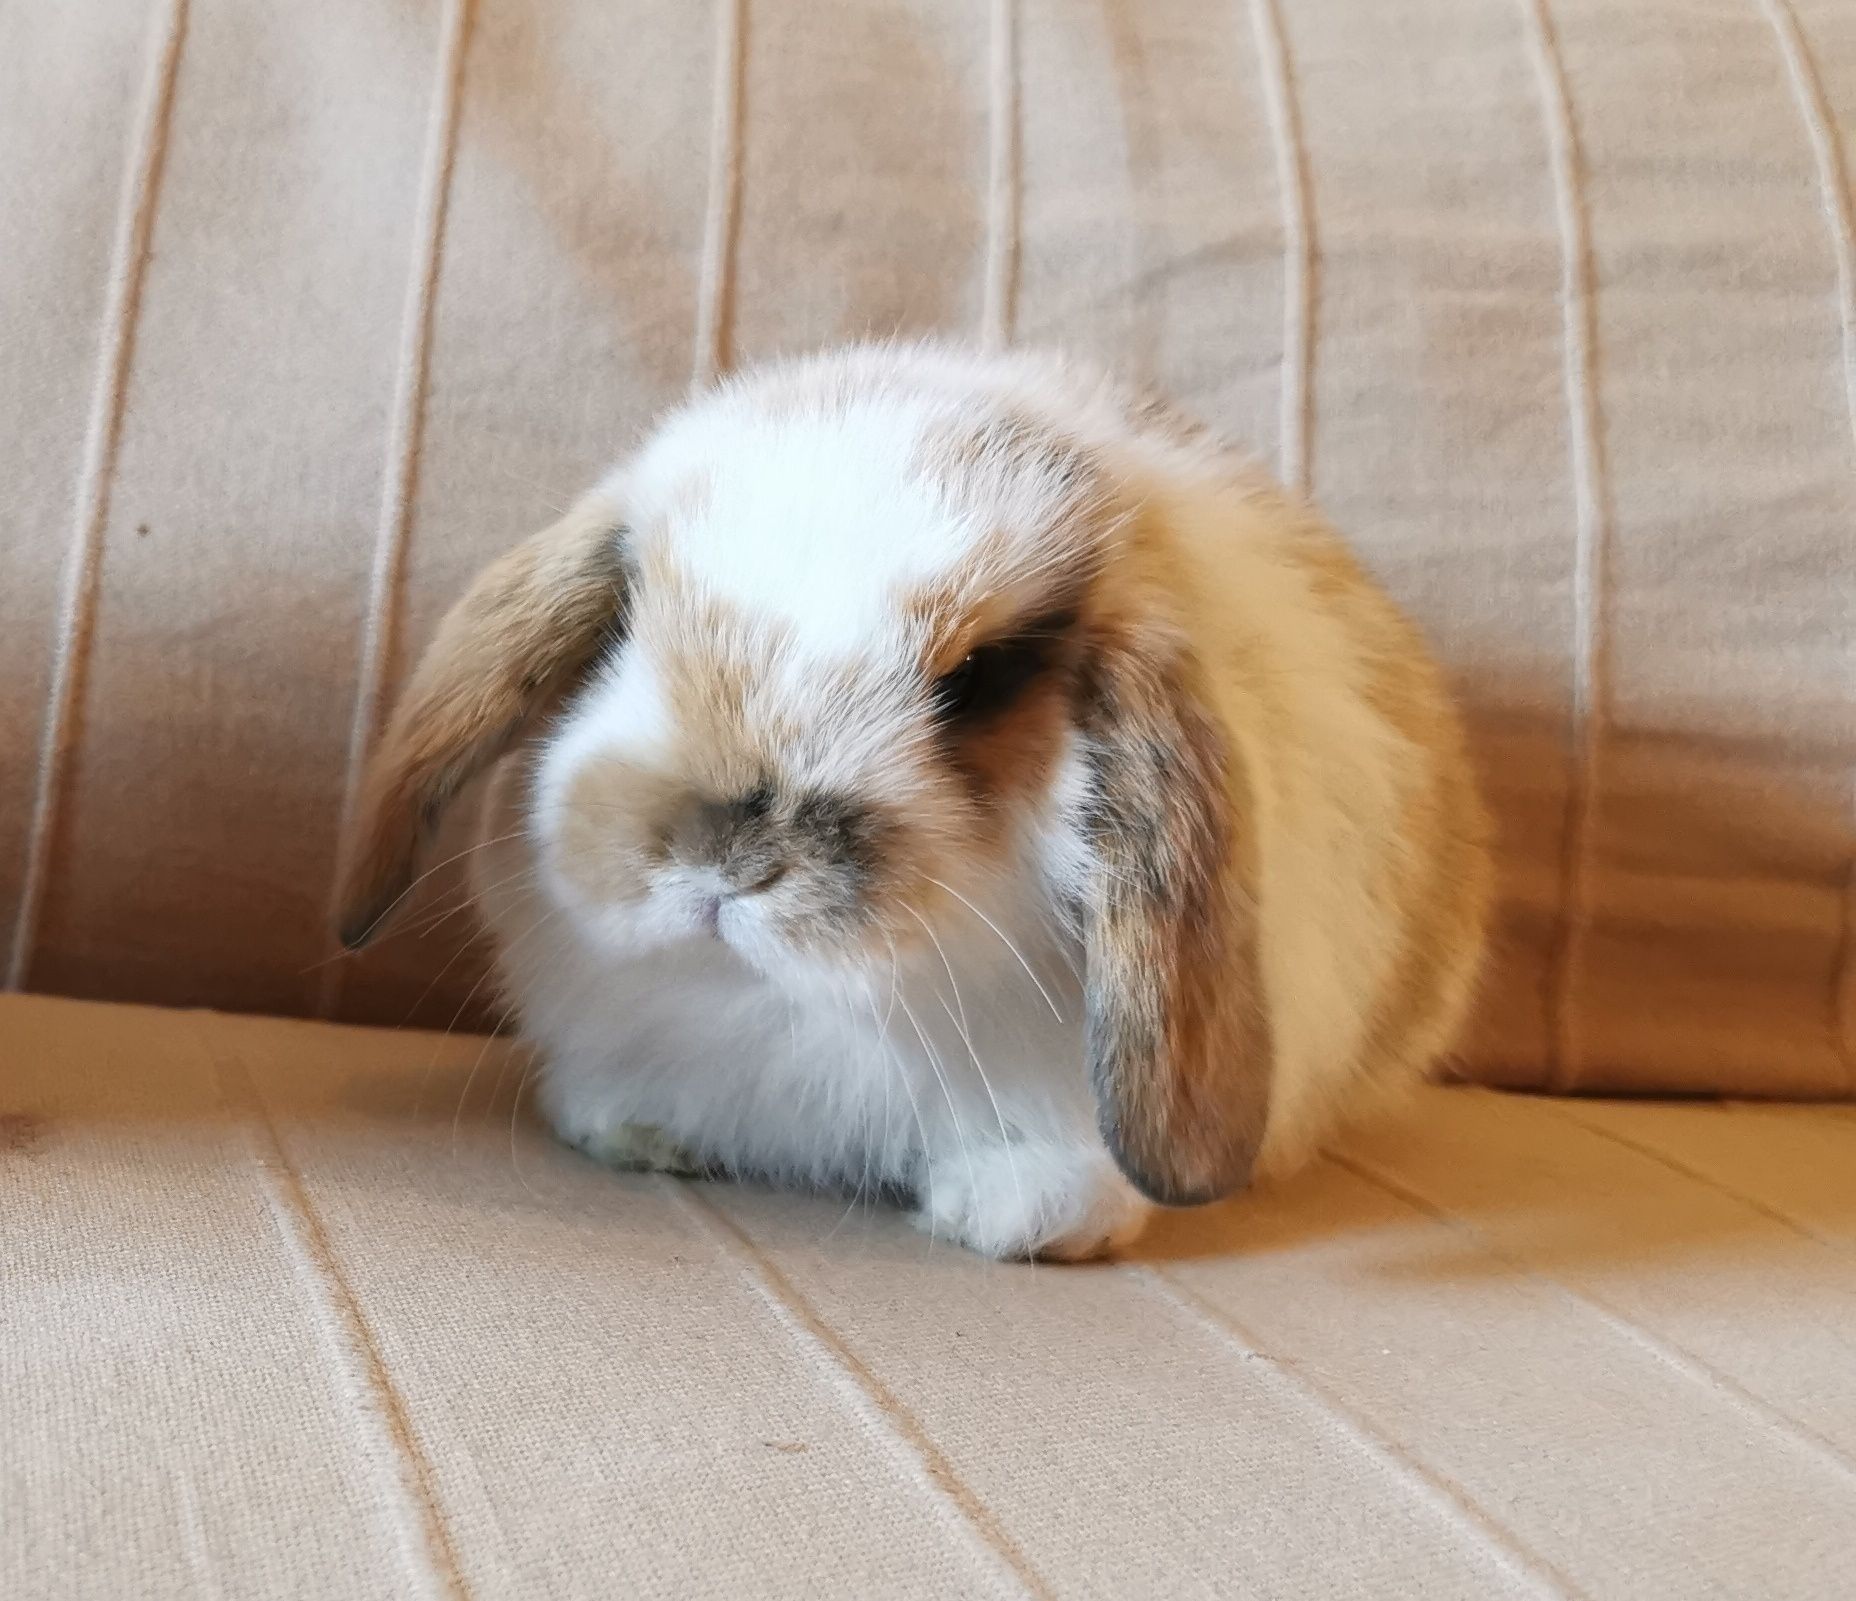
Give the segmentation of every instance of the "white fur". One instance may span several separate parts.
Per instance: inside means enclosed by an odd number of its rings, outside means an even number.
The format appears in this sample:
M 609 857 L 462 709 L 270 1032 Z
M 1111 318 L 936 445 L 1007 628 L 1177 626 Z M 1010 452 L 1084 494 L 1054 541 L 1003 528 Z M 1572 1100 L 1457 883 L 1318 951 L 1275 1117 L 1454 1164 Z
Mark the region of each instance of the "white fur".
M 842 656 L 884 639 L 892 626 L 891 598 L 897 583 L 930 579 L 984 530 L 949 519 L 910 469 L 911 446 L 936 409 L 909 399 L 845 417 L 803 416 L 774 420 L 723 398 L 676 418 L 614 484 L 641 521 L 655 520 L 693 473 L 705 470 L 710 492 L 703 514 L 680 521 L 677 554 L 682 567 L 719 597 L 751 607 L 757 615 L 792 622 L 802 659 Z
M 703 924 L 704 884 L 667 872 L 635 903 L 589 905 L 554 868 L 562 796 L 588 760 L 615 755 L 673 781 L 664 686 L 649 653 L 633 644 L 600 673 L 555 729 L 500 771 L 488 834 L 515 836 L 478 854 L 479 883 L 508 993 L 545 1060 L 540 1104 L 563 1138 L 603 1151 L 643 1124 L 696 1161 L 791 1182 L 903 1187 L 917 1195 L 923 1227 L 992 1255 L 1089 1255 L 1132 1237 L 1149 1208 L 1118 1173 L 1100 1137 L 1084 1060 L 1078 944 L 1056 911 L 1088 869 L 1078 826 L 1080 764 L 1068 758 L 1041 814 L 1018 820 L 1019 864 L 1005 877 L 968 874 L 932 912 L 932 940 L 896 958 L 842 969 L 783 950 L 748 900 L 724 905 L 714 934 Z M 603 487 L 709 591 L 784 626 L 793 644 L 759 694 L 800 706 L 822 666 L 857 663 L 862 697 L 822 718 L 819 737 L 789 753 L 795 780 L 887 786 L 892 795 L 927 782 L 929 755 L 910 743 L 896 697 L 908 671 L 891 603 L 899 585 L 939 574 L 996 524 L 1037 517 L 1036 493 L 984 520 L 943 507 L 910 467 L 925 431 L 992 396 L 1060 425 L 1108 462 L 1118 490 L 1163 508 L 1191 570 L 1194 625 L 1255 788 L 1264 979 L 1275 1031 L 1275 1084 L 1262 1170 L 1292 1166 L 1329 1129 L 1358 1060 L 1369 1007 L 1399 950 L 1397 917 L 1378 887 L 1402 803 L 1429 760 L 1373 712 L 1363 693 L 1371 665 L 1363 645 L 1311 600 L 1307 575 L 1286 549 L 1301 514 L 1219 453 L 1134 424 L 1112 390 L 1050 362 L 875 349 L 837 357 L 816 369 L 861 398 L 847 409 L 774 413 L 752 380 L 691 403 Z

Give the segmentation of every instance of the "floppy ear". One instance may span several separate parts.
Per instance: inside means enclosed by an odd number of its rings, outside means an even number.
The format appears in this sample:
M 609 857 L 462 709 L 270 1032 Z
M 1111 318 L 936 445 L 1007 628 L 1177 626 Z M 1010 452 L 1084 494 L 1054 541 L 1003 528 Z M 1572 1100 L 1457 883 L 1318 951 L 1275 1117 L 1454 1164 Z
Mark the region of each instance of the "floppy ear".
M 350 950 L 363 947 L 410 886 L 418 846 L 465 783 L 510 746 L 528 718 L 566 687 L 624 622 L 628 578 L 615 509 L 609 498 L 596 493 L 581 500 L 562 519 L 488 566 L 445 618 L 399 699 L 371 761 L 361 790 L 344 866 L 338 933 Z
M 1091 776 L 1090 844 L 1092 860 L 1082 917 L 1086 961 L 1087 1045 L 1101 1131 L 1120 1170 L 1139 1191 L 1160 1204 L 1192 1206 L 1245 1185 L 1262 1143 L 1269 1105 L 1273 1045 L 1258 959 L 1255 846 L 1248 825 L 1250 801 L 1240 753 L 1204 695 L 1203 668 L 1185 640 L 1165 626 L 1119 630 L 1098 643 L 1085 670 L 1082 717 Z

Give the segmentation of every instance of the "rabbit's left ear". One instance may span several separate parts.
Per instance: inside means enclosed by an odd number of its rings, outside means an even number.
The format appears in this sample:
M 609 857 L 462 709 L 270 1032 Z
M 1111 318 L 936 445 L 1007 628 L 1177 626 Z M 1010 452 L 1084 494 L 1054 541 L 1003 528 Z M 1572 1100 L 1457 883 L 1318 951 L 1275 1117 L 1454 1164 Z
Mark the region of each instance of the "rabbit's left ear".
M 411 886 L 418 845 L 465 783 L 507 749 L 531 718 L 567 687 L 625 622 L 628 584 L 616 509 L 603 494 L 587 495 L 555 524 L 526 540 L 485 569 L 442 622 L 397 704 L 368 767 L 348 845 L 341 893 L 340 938 L 350 950 L 364 946 Z
M 1205 694 L 1204 667 L 1185 638 L 1168 625 L 1131 624 L 1096 643 L 1085 672 L 1080 711 L 1090 772 L 1089 846 L 1092 861 L 1082 911 L 1086 963 L 1087 1045 L 1101 1131 L 1120 1170 L 1139 1191 L 1162 1205 L 1192 1205 L 1217 1198 L 1246 1184 L 1262 1143 L 1271 1095 L 1272 1039 L 1258 956 L 1257 868 L 1248 783 L 1240 754 Z

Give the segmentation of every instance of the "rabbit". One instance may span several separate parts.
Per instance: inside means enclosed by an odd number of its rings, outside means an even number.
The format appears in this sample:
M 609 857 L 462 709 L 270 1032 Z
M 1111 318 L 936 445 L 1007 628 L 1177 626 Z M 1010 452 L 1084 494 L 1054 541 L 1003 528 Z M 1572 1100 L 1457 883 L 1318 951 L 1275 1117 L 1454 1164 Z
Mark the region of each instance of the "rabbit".
M 1487 827 L 1457 711 L 1421 636 L 1308 507 L 1161 403 L 1058 356 L 868 345 L 767 364 L 694 395 L 559 521 L 489 566 L 445 619 L 391 716 L 362 787 L 343 891 L 343 943 L 358 949 L 408 890 L 422 836 L 474 775 L 495 767 L 475 876 L 504 991 L 542 1063 L 537 1104 L 559 1137 L 616 1165 L 906 1195 L 922 1228 L 993 1258 L 1079 1260 L 1125 1249 L 1159 1208 L 1194 1206 L 1294 1170 L 1340 1129 L 1424 1076 L 1456 1040 L 1474 991 L 1491 893 Z

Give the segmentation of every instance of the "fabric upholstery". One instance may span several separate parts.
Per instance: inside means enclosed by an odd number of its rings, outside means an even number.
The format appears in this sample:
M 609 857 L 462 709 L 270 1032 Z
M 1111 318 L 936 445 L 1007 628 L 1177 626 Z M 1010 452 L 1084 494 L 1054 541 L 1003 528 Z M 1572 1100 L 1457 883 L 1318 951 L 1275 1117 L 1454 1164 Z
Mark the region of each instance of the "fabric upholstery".
M 0 1004 L 0 1594 L 16 1599 L 389 1598 L 1132 1596 L 1824 1599 L 1856 1573 L 1856 1109 L 1575 1102 L 1439 1088 L 1412 1115 L 1275 1193 L 1171 1219 L 1134 1262 L 1097 1269 L 1000 1267 L 930 1241 L 892 1212 L 823 1199 L 609 1173 L 512 1121 L 517 1071 L 478 1041 L 14 997 Z
M 1840 0 L 856 0 L 647 4 L 640 0 L 79 0 L 0 10 L 0 439 L 0 904 L 14 981 L 33 990 L 394 1022 L 483 1015 L 463 916 L 395 938 L 357 967 L 332 963 L 328 912 L 343 810 L 382 706 L 466 576 L 590 480 L 693 375 L 869 331 L 936 331 L 1074 346 L 1154 383 L 1310 488 L 1437 640 L 1475 714 L 1479 754 L 1501 821 L 1506 914 L 1468 1069 L 1493 1083 L 1836 1097 L 1856 1088 L 1851 776 L 1856 773 L 1856 256 L 1846 129 L 1856 110 L 1856 11 Z M 457 903 L 456 865 L 432 876 L 419 915 Z

